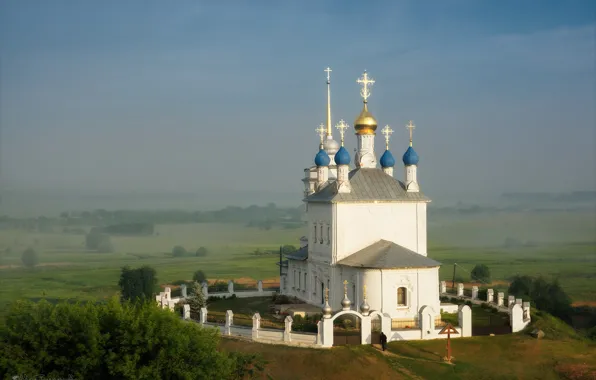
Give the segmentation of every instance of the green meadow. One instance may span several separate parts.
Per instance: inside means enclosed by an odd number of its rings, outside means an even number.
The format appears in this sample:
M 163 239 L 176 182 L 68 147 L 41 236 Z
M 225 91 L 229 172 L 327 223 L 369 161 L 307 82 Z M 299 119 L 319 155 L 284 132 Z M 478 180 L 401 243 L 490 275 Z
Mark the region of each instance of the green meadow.
M 230 279 L 245 277 L 256 279 L 272 278 L 278 275 L 277 254 L 254 255 L 255 250 L 274 250 L 285 244 L 297 245 L 303 229 L 274 229 L 266 230 L 233 224 L 199 223 L 158 225 L 154 236 L 112 236 L 115 253 L 97 253 L 85 251 L 84 236 L 59 232 L 49 233 L 32 233 L 21 230 L 0 230 L 0 300 L 0 310 L 5 310 L 8 303 L 20 298 L 76 299 L 104 299 L 115 294 L 121 267 L 149 265 L 156 269 L 160 285 L 179 280 L 191 280 L 194 270 L 203 270 L 209 278 Z M 483 263 L 489 266 L 493 280 L 506 280 L 516 274 L 544 275 L 557 278 L 575 302 L 596 302 L 596 293 L 593 289 L 596 275 L 596 244 L 593 235 L 596 230 L 592 213 L 563 213 L 543 214 L 503 214 L 488 217 L 458 218 L 438 218 L 429 227 L 429 255 L 443 263 L 440 278 L 451 281 L 453 274 L 453 263 L 457 263 L 456 279 L 469 281 L 469 272 L 476 264 Z M 34 247 L 39 254 L 39 265 L 32 269 L 22 267 L 20 255 L 28 247 Z M 176 245 L 181 245 L 189 251 L 189 256 L 172 257 L 171 250 Z M 207 247 L 210 253 L 204 257 L 196 257 L 192 254 L 201 246 Z M 517 245 L 505 244 L 507 239 L 522 242 Z M 555 225 L 563 226 L 555 231 Z

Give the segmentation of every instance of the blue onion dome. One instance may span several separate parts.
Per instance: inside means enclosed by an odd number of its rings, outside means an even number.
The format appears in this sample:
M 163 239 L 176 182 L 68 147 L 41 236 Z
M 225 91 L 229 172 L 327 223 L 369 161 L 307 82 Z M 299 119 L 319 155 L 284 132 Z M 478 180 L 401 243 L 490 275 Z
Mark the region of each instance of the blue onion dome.
M 415 150 L 410 146 L 404 154 L 403 157 L 403 163 L 407 166 L 413 165 L 417 165 L 419 161 L 419 157 Z
M 316 165 L 320 167 L 321 166 L 328 166 L 330 163 L 330 159 L 328 155 L 323 148 L 320 148 L 320 149 L 316 155 L 314 160 Z
M 386 168 L 395 166 L 395 159 L 391 152 L 387 149 L 382 156 L 380 160 L 380 163 L 381 167 Z
M 351 160 L 350 155 L 346 149 L 342 146 L 340 148 L 335 155 L 335 163 L 338 165 L 349 165 Z

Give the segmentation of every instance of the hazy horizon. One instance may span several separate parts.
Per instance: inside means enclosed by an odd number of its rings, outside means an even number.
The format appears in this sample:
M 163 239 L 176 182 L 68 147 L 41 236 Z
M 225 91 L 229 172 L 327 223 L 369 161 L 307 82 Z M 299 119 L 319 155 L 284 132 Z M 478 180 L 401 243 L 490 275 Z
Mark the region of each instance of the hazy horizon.
M 84 3 L 56 1 L 50 3 L 4 2 L 0 6 L 0 195 L 0 214 L 7 213 L 7 194 L 32 193 L 74 195 L 129 193 L 190 194 L 187 201 L 170 200 L 195 210 L 218 204 L 262 203 L 301 204 L 303 169 L 311 165 L 319 144 L 314 129 L 326 119 L 325 67 L 331 66 L 333 124 L 344 118 L 351 126 L 362 105 L 356 80 L 366 68 L 375 80 L 369 105 L 381 128 L 387 123 L 395 130 L 389 147 L 398 160 L 394 175 L 404 177 L 400 158 L 407 147 L 406 121 L 415 120 L 414 146 L 420 156 L 419 179 L 422 191 L 438 202 L 492 199 L 504 192 L 533 191 L 555 192 L 596 189 L 595 3 L 588 1 L 542 1 L 483 3 L 460 0 L 426 6 L 414 1 L 386 2 L 306 2 L 218 4 L 184 1 L 173 4 L 151 1 Z M 350 128 L 345 144 L 351 153 L 357 142 Z M 381 156 L 385 144 L 380 133 L 376 139 L 376 155 Z

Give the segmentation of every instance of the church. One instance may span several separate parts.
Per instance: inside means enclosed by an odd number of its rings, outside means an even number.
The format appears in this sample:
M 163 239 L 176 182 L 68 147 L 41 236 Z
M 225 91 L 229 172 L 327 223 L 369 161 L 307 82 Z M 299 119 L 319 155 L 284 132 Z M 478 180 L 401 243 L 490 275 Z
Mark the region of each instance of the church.
M 412 135 L 414 124 L 409 121 L 409 142 L 402 157 L 403 169 L 393 172 L 397 163 L 390 149 L 390 138 L 393 131 L 387 124 L 381 131 L 385 139 L 385 149 L 378 161 L 375 149 L 375 138 L 377 131 L 377 121 L 367 107 L 373 81 L 366 71 L 356 82 L 361 85 L 360 94 L 363 100 L 362 110 L 355 120 L 353 127 L 357 141 L 357 148 L 353 157 L 344 146 L 344 138 L 350 126 L 342 120 L 336 125 L 340 138 L 339 143 L 332 137 L 330 71 L 327 67 L 327 122 L 317 129 L 320 139 L 319 149 L 314 158 L 314 165 L 304 170 L 304 188 L 305 218 L 309 234 L 302 238 L 298 252 L 285 255 L 286 260 L 281 262 L 280 290 L 282 294 L 296 297 L 312 305 L 324 306 L 328 292 L 328 303 L 333 311 L 342 310 L 348 298 L 353 310 L 365 308 L 388 315 L 395 321 L 415 327 L 421 307 L 428 306 L 440 311 L 439 288 L 439 271 L 440 263 L 427 257 L 427 204 L 431 201 L 421 192 L 417 177 L 418 155 L 413 147 Z

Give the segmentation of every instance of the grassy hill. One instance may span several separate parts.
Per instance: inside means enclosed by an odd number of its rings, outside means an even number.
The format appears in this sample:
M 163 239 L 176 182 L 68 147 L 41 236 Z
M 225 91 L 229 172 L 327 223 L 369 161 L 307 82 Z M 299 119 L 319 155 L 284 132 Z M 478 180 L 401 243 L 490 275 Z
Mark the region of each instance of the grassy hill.
M 442 340 L 402 342 L 391 342 L 388 346 L 388 352 L 384 353 L 374 346 L 347 346 L 328 349 L 311 349 L 261 344 L 226 338 L 221 341 L 220 346 L 223 350 L 261 353 L 267 364 L 266 375 L 273 379 L 466 379 L 474 380 L 487 379 L 555 379 L 592 380 L 596 378 L 596 344 L 579 337 L 572 329 L 556 318 L 540 313 L 533 315 L 533 324 L 546 332 L 546 338 L 538 340 L 524 333 L 489 337 L 477 337 L 452 340 L 453 365 L 443 362 L 446 341 Z

